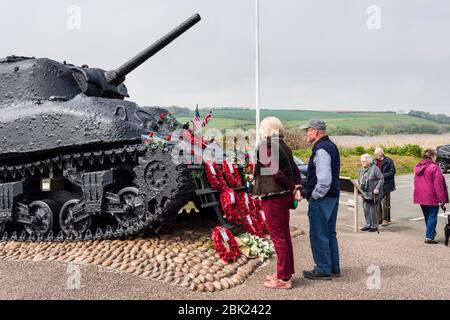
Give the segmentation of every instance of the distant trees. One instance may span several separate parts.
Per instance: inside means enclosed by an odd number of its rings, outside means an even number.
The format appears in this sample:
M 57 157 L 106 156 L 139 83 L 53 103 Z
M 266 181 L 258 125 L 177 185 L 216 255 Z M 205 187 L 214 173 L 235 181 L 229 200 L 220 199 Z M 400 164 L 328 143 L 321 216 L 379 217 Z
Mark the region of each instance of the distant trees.
M 348 135 L 369 136 L 373 136 L 385 134 L 391 134 L 389 135 L 400 134 L 438 134 L 450 132 L 450 125 L 446 126 L 436 126 L 428 124 L 417 124 L 413 123 L 411 124 L 400 124 L 395 126 L 383 125 L 376 125 L 365 128 L 340 127 L 332 128 L 328 130 L 330 134 L 335 135 Z
M 172 113 L 179 116 L 180 115 L 189 115 L 191 112 L 191 110 L 187 107 L 169 106 L 171 107 L 166 107 L 167 110 Z
M 408 114 L 410 116 L 430 120 L 437 123 L 450 125 L 450 117 L 444 114 L 432 114 L 428 112 L 411 110 Z

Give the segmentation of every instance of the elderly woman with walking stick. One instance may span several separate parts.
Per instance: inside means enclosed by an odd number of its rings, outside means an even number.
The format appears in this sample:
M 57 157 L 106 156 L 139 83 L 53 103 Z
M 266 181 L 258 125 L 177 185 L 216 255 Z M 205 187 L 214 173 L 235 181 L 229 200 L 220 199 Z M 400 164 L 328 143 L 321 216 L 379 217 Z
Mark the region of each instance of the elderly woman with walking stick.
M 366 224 L 360 231 L 365 231 L 374 232 L 378 231 L 378 221 L 379 223 L 378 211 L 383 195 L 383 190 L 384 178 L 382 173 L 378 167 L 373 162 L 372 157 L 368 154 L 361 155 L 361 168 L 359 172 L 358 184 L 363 192 L 363 206 Z

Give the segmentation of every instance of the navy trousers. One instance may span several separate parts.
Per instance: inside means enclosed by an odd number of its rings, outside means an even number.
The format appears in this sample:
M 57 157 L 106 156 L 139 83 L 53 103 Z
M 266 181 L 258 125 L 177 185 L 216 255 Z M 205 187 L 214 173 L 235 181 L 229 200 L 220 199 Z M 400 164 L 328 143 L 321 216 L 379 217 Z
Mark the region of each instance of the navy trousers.
M 338 243 L 336 235 L 336 225 L 339 202 L 339 197 L 326 197 L 316 200 L 311 197 L 309 200 L 308 213 L 310 228 L 310 242 L 316 271 L 327 275 L 340 272 L 339 253 Z

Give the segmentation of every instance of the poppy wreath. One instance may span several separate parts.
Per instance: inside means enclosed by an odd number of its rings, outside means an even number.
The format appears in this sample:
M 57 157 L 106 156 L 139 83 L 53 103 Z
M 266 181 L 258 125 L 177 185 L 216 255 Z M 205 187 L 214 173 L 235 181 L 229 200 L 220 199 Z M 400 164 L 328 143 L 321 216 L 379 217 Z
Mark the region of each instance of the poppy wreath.
M 237 188 L 241 186 L 242 184 L 241 176 L 237 167 L 235 164 L 227 160 L 224 160 L 222 166 L 222 170 L 224 175 L 227 182 L 230 187 Z
M 255 210 L 255 205 L 254 201 L 248 193 L 244 192 L 241 192 L 237 195 L 239 195 L 240 200 L 244 205 L 245 206 L 244 209 L 246 210 L 246 214 L 251 214 L 252 216 Z
M 264 230 L 255 215 L 251 214 L 247 214 L 244 218 L 244 222 L 243 225 L 246 231 L 251 234 L 264 239 L 265 235 Z
M 254 198 L 253 201 L 254 207 L 255 205 L 255 210 L 259 210 L 257 211 L 263 210 L 262 205 L 262 201 L 260 199 L 256 198 Z
M 243 225 L 247 232 L 253 235 L 264 238 L 265 236 L 263 228 L 260 223 L 255 214 L 255 207 L 253 201 L 249 195 L 245 192 L 240 192 L 238 196 L 241 204 L 243 208 Z
M 220 197 L 220 202 L 224 216 L 228 221 L 234 224 L 241 224 L 244 216 L 246 214 L 245 210 L 244 205 L 237 194 L 233 189 L 227 187 L 221 192 Z
M 212 188 L 221 192 L 227 187 L 225 180 L 223 177 L 222 171 L 217 164 L 213 161 L 207 161 L 204 166 L 207 179 L 210 184 Z
M 260 199 L 253 199 L 252 198 L 254 207 L 254 211 L 253 211 L 260 226 L 261 232 L 265 235 L 269 234 L 268 230 L 267 219 L 264 211 L 262 207 L 262 204 Z
M 260 235 L 261 233 L 263 238 L 264 237 L 269 234 L 268 227 L 266 219 L 265 212 L 262 210 L 258 210 L 260 211 L 255 211 L 256 219 L 258 222 Z
M 219 257 L 227 263 L 234 262 L 240 255 L 239 247 L 233 235 L 227 228 L 218 226 L 212 231 L 211 237 L 214 247 L 219 255 Z M 222 235 L 222 233 L 228 237 L 228 241 L 225 241 Z

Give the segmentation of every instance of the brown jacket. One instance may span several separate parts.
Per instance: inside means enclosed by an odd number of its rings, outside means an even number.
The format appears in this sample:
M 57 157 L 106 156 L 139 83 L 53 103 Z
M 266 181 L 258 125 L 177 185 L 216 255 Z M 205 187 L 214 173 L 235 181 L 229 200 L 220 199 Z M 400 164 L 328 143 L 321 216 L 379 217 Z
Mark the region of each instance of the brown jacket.
M 300 185 L 301 181 L 301 177 L 300 172 L 293 159 L 292 151 L 285 143 L 282 137 L 272 137 L 272 141 L 269 139 L 260 143 L 257 152 L 257 162 L 255 166 L 254 177 L 255 175 L 255 187 L 253 193 L 254 196 L 261 197 L 266 197 L 291 192 L 295 189 L 295 185 Z M 276 171 L 268 175 L 263 175 L 261 171 L 263 168 L 268 169 L 272 164 L 278 162 L 279 164 L 278 168 L 274 165 Z M 276 143 L 279 147 L 279 154 L 272 154 L 273 147 L 271 143 Z

